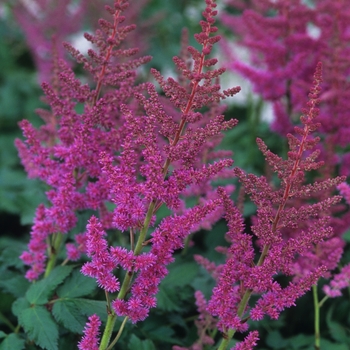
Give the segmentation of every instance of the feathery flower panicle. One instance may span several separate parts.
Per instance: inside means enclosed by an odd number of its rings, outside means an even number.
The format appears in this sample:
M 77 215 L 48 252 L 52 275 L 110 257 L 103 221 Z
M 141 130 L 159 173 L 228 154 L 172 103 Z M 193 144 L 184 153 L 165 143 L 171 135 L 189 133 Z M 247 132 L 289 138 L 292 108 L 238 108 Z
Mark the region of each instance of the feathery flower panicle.
M 175 215 L 164 219 L 151 235 L 151 241 L 152 245 L 149 253 L 145 253 L 142 258 L 144 262 L 140 265 L 138 273 L 132 285 L 129 299 L 125 300 L 117 299 L 113 302 L 113 306 L 118 316 L 128 316 L 133 323 L 143 320 L 148 316 L 149 309 L 157 304 L 155 296 L 158 291 L 158 287 L 161 281 L 168 273 L 166 266 L 174 261 L 173 252 L 183 247 L 184 240 L 208 214 L 217 209 L 222 202 L 218 199 L 214 201 L 208 201 L 205 205 L 197 206 L 187 210 L 185 214 L 178 216 Z M 116 263 L 121 263 L 128 269 L 127 262 L 129 261 L 130 266 L 134 268 L 136 258 L 132 252 L 128 253 L 119 247 L 111 247 L 111 254 Z
M 201 23 L 202 31 L 195 37 L 201 49 L 188 47 L 188 56 L 173 58 L 181 77 L 165 79 L 157 70 L 151 70 L 170 103 L 161 98 L 153 84 L 147 83 L 135 86 L 136 68 L 148 61 L 149 57 L 134 59 L 130 57 L 136 53 L 136 49 L 119 49 L 134 25 L 120 26 L 124 19 L 122 13 L 129 4 L 124 0 L 116 0 L 114 8 L 105 7 L 113 18 L 112 22 L 100 21 L 100 30 L 93 35 L 85 34 L 86 39 L 97 46 L 97 51 L 90 50 L 87 58 L 67 43 L 66 48 L 92 77 L 96 84 L 93 90 L 81 83 L 63 61 L 56 62 L 60 72 L 55 85 L 42 84 L 52 112 L 39 112 L 47 124 L 37 131 L 27 122 L 21 123 L 28 142 L 16 141 L 25 166 L 33 177 L 39 177 L 52 188 L 46 193 L 52 205 L 48 208 L 42 206 L 37 218 L 38 223 L 33 228 L 29 251 L 23 254 L 23 260 L 32 267 L 26 276 L 33 281 L 44 271 L 46 241 L 50 236 L 68 233 L 76 224 L 76 210 L 93 209 L 98 213 L 89 220 L 86 232 L 75 238 L 77 246 L 67 242 L 68 258 L 76 259 L 84 251 L 91 260 L 83 265 L 81 273 L 96 279 L 99 286 L 107 292 L 119 292 L 117 297 L 111 304 L 110 314 L 128 317 L 134 323 L 146 319 L 150 309 L 156 305 L 156 296 L 160 282 L 168 273 L 166 266 L 174 260 L 173 253 L 183 247 L 185 238 L 202 226 L 209 227 L 222 216 L 222 201 L 214 190 L 211 180 L 229 176 L 233 162 L 227 152 L 216 152 L 215 148 L 220 141 L 222 132 L 236 125 L 236 120 L 225 121 L 219 101 L 238 93 L 239 87 L 220 91 L 219 77 L 225 70 L 221 68 L 215 69 L 217 60 L 207 57 L 220 37 L 214 34 L 218 30 L 214 25 L 216 13 L 214 0 L 207 0 Z M 109 246 L 106 236 L 106 228 L 129 232 L 131 237 L 130 248 Z M 148 239 L 149 228 L 155 225 L 157 211 L 164 203 L 174 214 L 162 220 Z M 191 193 L 197 195 L 198 205 L 187 209 L 185 200 Z M 127 271 L 124 281 L 120 282 L 112 272 L 119 267 Z M 50 224 L 44 234 L 38 231 L 42 222 Z M 84 104 L 84 110 L 80 115 L 76 110 L 77 104 Z M 149 252 L 141 254 L 145 244 L 152 244 Z M 109 213 L 105 202 L 114 204 Z M 232 186 L 227 186 L 227 192 L 234 190 Z M 50 244 L 57 241 L 52 238 Z
M 272 102 L 275 118 L 272 124 L 271 128 L 284 136 L 286 131 L 291 132 L 297 116 L 306 102 L 306 90 L 311 82 L 313 66 L 319 61 L 323 62 L 323 92 L 320 98 L 320 113 L 318 119 L 321 124 L 319 132 L 324 139 L 324 144 L 319 146 L 324 154 L 324 158 L 328 165 L 328 174 L 332 177 L 336 172 L 336 166 L 340 165 L 340 174 L 348 176 L 350 155 L 345 148 L 349 141 L 349 119 L 347 114 L 349 95 L 349 82 L 344 78 L 350 74 L 350 63 L 349 54 L 350 10 L 348 1 L 344 0 L 334 2 L 327 0 L 316 1 L 313 7 L 302 1 L 280 0 L 247 1 L 246 1 L 243 14 L 238 16 L 224 14 L 222 19 L 226 25 L 239 35 L 242 46 L 248 49 L 251 62 L 247 64 L 241 60 L 231 60 L 229 67 L 250 80 L 253 84 L 254 90 L 266 100 Z M 349 217 L 343 216 L 343 221 L 349 224 Z M 224 47 L 228 54 L 231 49 Z M 326 174 L 323 179 L 330 177 Z M 237 1 L 232 1 L 233 6 Z M 338 235 L 344 232 L 338 231 Z
M 89 320 L 86 325 L 84 329 L 84 335 L 82 339 L 78 344 L 78 349 L 81 350 L 98 350 L 99 348 L 99 327 L 101 326 L 101 322 L 98 316 L 97 315 L 93 315 L 89 317 Z
M 132 59 L 136 49 L 120 49 L 120 45 L 134 27 L 120 25 L 123 20 L 122 12 L 127 6 L 127 1 L 119 0 L 115 3 L 115 9 L 107 8 L 113 17 L 113 22 L 101 21 L 101 30 L 97 31 L 95 36 L 87 34 L 86 37 L 97 46 L 97 51 L 90 50 L 87 58 L 68 44 L 64 45 L 91 74 L 96 83 L 95 88 L 91 90 L 89 86 L 81 83 L 63 60 L 56 60 L 55 78 L 53 87 L 46 83 L 42 85 L 51 111 L 38 111 L 45 124 L 37 130 L 27 121 L 22 121 L 20 125 L 27 141 L 15 140 L 22 162 L 30 177 L 38 177 L 50 186 L 50 190 L 46 193 L 51 205 L 42 208 L 36 218 L 36 223 L 33 227 L 28 251 L 23 256 L 32 269 L 28 271 L 27 278 L 36 279 L 45 269 L 47 238 L 52 246 L 56 240 L 51 236 L 68 233 L 77 223 L 76 210 L 93 209 L 100 213 L 105 228 L 111 227 L 110 215 L 106 211 L 105 203 L 109 198 L 105 175 L 99 162 L 101 151 L 113 158 L 120 148 L 128 130 L 124 128 L 124 118 L 120 111 L 121 104 L 130 102 L 131 109 L 136 76 L 136 68 L 145 62 L 149 61 L 150 57 Z M 76 109 L 79 104 L 84 104 L 84 110 L 80 115 Z M 51 246 L 48 251 L 57 251 L 58 247 Z M 39 231 L 40 227 L 45 225 L 45 230 Z M 68 246 L 70 253 L 72 253 L 72 246 Z M 73 255 L 77 258 L 77 252 Z
M 259 341 L 259 335 L 257 331 L 253 331 L 249 333 L 243 341 L 239 343 L 233 348 L 230 350 L 252 350 L 257 344 L 258 339 Z
M 167 274 L 166 266 L 174 260 L 173 255 L 175 250 L 182 248 L 186 237 L 200 228 L 201 223 L 205 220 L 205 225 L 209 226 L 220 218 L 222 210 L 221 201 L 214 192 L 210 181 L 225 174 L 225 170 L 232 165 L 232 160 L 227 158 L 216 160 L 216 154 L 212 151 L 216 145 L 222 131 L 234 127 L 236 120 L 225 121 L 223 116 L 214 113 L 221 110 L 217 104 L 221 100 L 238 92 L 238 87 L 221 92 L 217 79 L 225 70 L 211 68 L 216 64 L 216 60 L 206 58 L 220 37 L 212 35 L 218 30 L 213 26 L 216 13 L 214 1 L 208 0 L 206 9 L 203 13 L 205 20 L 201 22 L 202 32 L 195 36 L 202 49 L 188 48 L 190 64 L 181 58 L 173 58 L 180 75 L 178 81 L 174 78 L 164 79 L 157 70 L 152 71 L 172 106 L 160 98 L 154 86 L 149 83 L 144 84 L 145 92 L 139 91 L 135 92 L 135 98 L 144 111 L 145 115 L 138 114 L 126 104 L 121 106 L 126 132 L 118 155 L 115 160 L 105 152 L 100 153 L 100 161 L 106 180 L 107 191 L 111 194 L 109 198 L 116 206 L 114 212 L 113 223 L 116 228 L 136 234 L 138 240 L 134 248 L 111 247 L 110 252 L 116 266 L 122 266 L 134 280 L 130 284 L 130 294 L 126 297 L 123 285 L 117 299 L 111 303 L 117 315 L 128 316 L 133 323 L 146 319 L 150 308 L 156 305 L 155 297 L 160 282 Z M 151 248 L 149 253 L 140 254 L 150 226 L 154 225 L 157 210 L 164 204 L 173 211 L 173 215 L 164 219 L 154 230 L 149 241 Z M 198 205 L 187 209 L 181 197 L 192 187 L 197 190 Z M 211 107 L 207 113 L 202 113 L 201 109 L 206 106 Z M 198 191 L 199 186 L 204 187 L 212 192 Z
M 321 81 L 321 64 L 318 64 L 314 77 L 314 84 L 309 95 L 309 101 L 301 119 L 303 127 L 295 127 L 295 135 L 287 135 L 289 142 L 288 158 L 284 160 L 270 151 L 261 139 L 256 140 L 268 163 L 281 181 L 279 190 L 272 188 L 265 178 L 250 174 L 246 174 L 240 169 L 236 168 L 234 172 L 257 207 L 257 213 L 251 228 L 252 232 L 258 239 L 261 252 L 259 259 L 256 259 L 252 240 L 253 235 L 245 233 L 241 215 L 224 190 L 220 188 L 219 193 L 223 200 L 229 229 L 227 235 L 231 245 L 228 251 L 228 256 L 209 303 L 208 309 L 212 315 L 219 317 L 218 328 L 226 333 L 232 330 L 241 332 L 247 330 L 246 316 L 259 321 L 266 314 L 277 320 L 281 311 L 294 305 L 296 300 L 314 285 L 321 276 L 325 275 L 329 266 L 320 261 L 313 265 L 298 278 L 289 283 L 284 289 L 274 278 L 277 274 L 293 275 L 294 264 L 298 259 L 308 255 L 311 248 L 321 243 L 333 234 L 327 215 L 331 206 L 339 202 L 340 196 L 326 198 L 315 204 L 304 204 L 295 208 L 294 198 L 309 198 L 311 193 L 329 189 L 344 181 L 341 177 L 315 184 L 304 185 L 306 172 L 320 167 L 323 163 L 315 161 L 319 153 L 314 150 L 320 139 L 311 135 L 320 126 L 315 120 L 318 114 L 317 107 Z M 248 305 L 251 294 L 261 295 L 255 305 Z M 287 235 L 288 230 L 293 230 L 293 235 Z
M 107 291 L 114 292 L 119 290 L 120 284 L 116 277 L 113 274 L 113 270 L 115 266 L 113 259 L 108 249 L 108 242 L 102 237 L 106 235 L 100 222 L 99 222 L 95 216 L 91 217 L 87 226 L 87 255 L 92 258 L 92 261 L 84 264 L 81 270 L 84 275 L 96 278 L 98 285 Z

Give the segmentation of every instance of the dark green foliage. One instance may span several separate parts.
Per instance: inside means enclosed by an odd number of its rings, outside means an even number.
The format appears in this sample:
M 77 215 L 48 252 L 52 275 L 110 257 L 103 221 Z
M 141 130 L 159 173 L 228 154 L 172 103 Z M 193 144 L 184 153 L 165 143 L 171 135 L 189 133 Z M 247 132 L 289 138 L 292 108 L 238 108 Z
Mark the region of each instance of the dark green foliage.
M 25 340 L 20 338 L 17 334 L 13 333 L 6 335 L 4 332 L 0 332 L 0 339 L 1 343 L 0 346 L 0 350 L 20 350 L 25 349 Z
M 150 340 L 146 340 L 142 341 L 134 335 L 131 335 L 130 340 L 128 344 L 128 350 L 156 350 L 156 349 L 152 341 Z

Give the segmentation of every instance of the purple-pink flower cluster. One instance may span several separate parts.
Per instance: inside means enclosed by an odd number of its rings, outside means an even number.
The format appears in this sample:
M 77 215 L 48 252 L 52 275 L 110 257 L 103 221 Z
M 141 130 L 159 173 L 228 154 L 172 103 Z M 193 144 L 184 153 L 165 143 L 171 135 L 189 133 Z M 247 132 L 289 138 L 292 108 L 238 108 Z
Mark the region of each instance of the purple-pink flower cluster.
M 78 344 L 78 349 L 81 350 L 98 350 L 99 348 L 99 327 L 101 326 L 101 322 L 98 316 L 97 315 L 93 315 L 89 317 L 89 320 L 84 329 L 84 335 L 82 339 Z

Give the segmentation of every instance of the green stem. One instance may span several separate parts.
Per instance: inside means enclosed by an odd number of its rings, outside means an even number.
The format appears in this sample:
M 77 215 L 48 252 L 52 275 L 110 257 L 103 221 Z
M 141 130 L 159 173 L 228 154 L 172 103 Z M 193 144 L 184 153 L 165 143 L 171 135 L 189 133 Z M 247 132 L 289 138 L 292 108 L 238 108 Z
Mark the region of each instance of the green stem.
M 326 295 L 326 296 L 322 298 L 322 299 L 319 303 L 319 308 L 321 308 L 325 302 L 329 299 L 329 296 Z
M 318 300 L 317 285 L 318 284 L 312 285 L 314 304 L 314 318 L 315 338 L 315 350 L 320 350 L 320 305 Z
M 55 266 L 56 264 L 57 257 L 60 249 L 61 244 L 63 240 L 63 234 L 61 233 L 57 233 L 52 235 L 52 239 L 51 244 L 49 248 L 49 257 L 44 276 L 44 278 L 48 277 L 51 272 Z
M 123 331 L 125 325 L 128 319 L 128 317 L 126 316 L 123 321 L 117 334 L 115 338 L 112 342 L 108 347 L 106 350 L 111 350 L 113 347 L 118 341 Z
M 134 255 L 138 255 L 140 254 L 143 247 L 143 243 L 144 243 L 153 214 L 155 207 L 155 201 L 152 201 L 149 206 L 145 219 L 144 223 L 139 235 L 134 251 Z M 123 299 L 127 293 L 133 274 L 128 272 L 125 276 L 120 290 L 117 297 L 119 299 Z
M 143 244 L 145 240 L 152 217 L 155 207 L 155 201 L 152 201 L 149 206 L 142 229 L 141 229 L 134 251 L 134 255 L 139 255 L 143 247 Z M 101 341 L 100 350 L 104 350 L 107 349 L 112 334 L 117 317 L 112 309 L 108 316 L 107 323 Z M 117 298 L 118 299 L 124 299 L 127 293 L 133 276 L 133 272 L 127 272 L 125 276 L 119 292 Z M 115 341 L 114 345 L 118 340 L 123 330 L 124 325 L 122 323 L 122 326 L 118 333 L 117 338 L 113 342 Z
M 113 312 L 114 313 L 109 313 L 108 316 L 106 325 L 104 331 L 101 341 L 100 345 L 99 350 L 106 350 L 108 346 L 111 336 L 112 335 L 116 319 L 117 319 L 117 315 Z

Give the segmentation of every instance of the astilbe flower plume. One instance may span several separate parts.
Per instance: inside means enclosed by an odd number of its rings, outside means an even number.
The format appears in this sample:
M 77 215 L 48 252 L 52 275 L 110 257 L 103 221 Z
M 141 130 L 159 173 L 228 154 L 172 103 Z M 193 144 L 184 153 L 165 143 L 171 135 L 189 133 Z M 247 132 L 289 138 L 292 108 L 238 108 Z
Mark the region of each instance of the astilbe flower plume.
M 316 246 L 332 235 L 332 229 L 329 225 L 329 218 L 326 214 L 328 209 L 340 200 L 341 196 L 332 196 L 317 203 L 308 203 L 295 208 L 293 198 L 309 198 L 312 193 L 326 190 L 342 182 L 344 178 L 340 177 L 313 184 L 304 185 L 305 172 L 320 168 L 324 163 L 315 161 L 319 153 L 315 148 L 320 138 L 311 136 L 320 126 L 315 120 L 318 114 L 317 104 L 321 81 L 321 64 L 318 64 L 313 87 L 309 95 L 308 107 L 301 118 L 303 128 L 295 127 L 296 136 L 288 133 L 289 147 L 288 158 L 284 160 L 270 151 L 261 139 L 257 139 L 258 145 L 268 163 L 276 173 L 280 181 L 280 189 L 273 189 L 264 176 L 260 177 L 252 174 L 245 174 L 239 167 L 234 170 L 245 191 L 258 208 L 251 229 L 253 234 L 257 237 L 260 250 L 260 258 L 256 258 L 251 234 L 245 233 L 242 216 L 222 188 L 219 192 L 224 202 L 229 231 L 227 235 L 231 245 L 228 251 L 228 256 L 210 300 L 208 308 L 212 315 L 219 317 L 218 327 L 230 339 L 236 331 L 246 331 L 248 327 L 246 319 L 261 320 L 265 314 L 276 320 L 282 310 L 295 304 L 295 300 L 308 291 L 327 270 L 328 266 L 320 262 L 289 283 L 284 289 L 274 278 L 278 273 L 293 276 L 293 268 L 296 260 L 308 253 L 312 246 Z M 248 305 L 252 294 L 261 295 L 255 305 Z M 226 349 L 228 339 L 224 339 L 219 349 Z M 288 234 L 289 230 L 294 231 L 293 235 Z
M 93 315 L 89 317 L 89 320 L 87 324 L 84 329 L 84 335 L 82 339 L 78 344 L 78 349 L 81 350 L 98 350 L 99 348 L 99 327 L 101 326 L 101 322 L 98 316 L 97 315 Z
M 100 29 L 93 35 L 85 34 L 86 39 L 96 46 L 97 50 L 89 50 L 87 58 L 66 42 L 65 47 L 90 75 L 95 83 L 94 89 L 82 84 L 62 60 L 55 61 L 57 75 L 53 87 L 44 82 L 43 89 L 52 111 L 39 111 L 46 124 L 37 131 L 27 120 L 20 123 L 27 142 L 16 141 L 23 163 L 31 177 L 38 177 L 50 186 L 47 195 L 51 206 L 41 205 L 37 212 L 28 251 L 22 254 L 23 261 L 31 267 L 26 277 L 34 281 L 44 270 L 48 276 L 55 263 L 61 242 L 77 223 L 77 211 L 92 209 L 96 214 L 89 219 L 86 231 L 75 237 L 76 245 L 68 241 L 67 250 L 68 257 L 77 260 L 82 252 L 92 260 L 83 265 L 82 273 L 96 279 L 98 284 L 106 293 L 118 291 L 117 298 L 108 303 L 108 324 L 113 325 L 117 315 L 128 317 L 133 323 L 146 319 L 150 309 L 156 305 L 155 297 L 161 281 L 167 274 L 166 266 L 174 260 L 173 253 L 183 247 L 187 236 L 202 226 L 209 227 L 222 216 L 222 201 L 214 190 L 211 180 L 229 176 L 232 162 L 227 152 L 214 150 L 220 141 L 222 131 L 235 127 L 237 120 L 225 120 L 218 102 L 237 93 L 239 87 L 221 91 L 219 77 L 226 69 L 214 67 L 218 60 L 209 57 L 214 44 L 220 40 L 215 26 L 216 6 L 215 1 L 207 0 L 201 23 L 202 31 L 194 36 L 201 50 L 188 46 L 187 53 L 173 59 L 181 77 L 165 79 L 156 69 L 151 71 L 167 98 L 160 97 L 154 85 L 150 83 L 135 85 L 136 69 L 151 58 L 147 57 L 132 59 L 137 50 L 119 48 L 135 26 L 121 26 L 125 18 L 121 15 L 128 5 L 126 0 L 115 0 L 114 8 L 106 7 L 113 19 L 111 23 L 100 19 Z M 130 239 L 130 248 L 110 245 L 107 233 L 109 228 L 121 236 L 125 231 Z M 157 210 L 164 204 L 174 213 L 156 225 Z M 107 348 L 114 326 L 105 329 L 100 347 Z M 186 199 L 190 194 L 195 195 L 198 204 L 187 209 Z M 114 273 L 119 267 L 127 272 L 122 283 Z M 49 248 L 49 257 L 46 268 L 45 248 Z M 78 105 L 84 105 L 83 113 L 77 113 Z M 151 246 L 148 252 L 141 253 L 146 244 Z M 229 193 L 234 188 L 230 184 L 226 189 Z M 154 231 L 149 235 L 151 226 Z
M 167 274 L 165 266 L 173 261 L 172 253 L 182 247 L 187 236 L 198 229 L 201 222 L 214 212 L 220 211 L 221 201 L 215 196 L 210 197 L 203 191 L 197 191 L 200 205 L 187 209 L 180 195 L 192 185 L 209 186 L 208 181 L 218 176 L 228 167 L 232 166 L 232 160 L 227 158 L 212 162 L 210 161 L 217 156 L 214 152 L 212 158 L 206 143 L 219 135 L 223 131 L 236 125 L 236 120 L 225 121 L 222 115 L 202 114 L 199 109 L 206 106 L 214 105 L 213 111 L 218 111 L 217 102 L 239 91 L 238 87 L 220 93 L 220 86 L 214 81 L 223 73 L 223 69 L 210 69 L 217 61 L 205 57 L 210 54 L 213 44 L 220 39 L 216 36 L 210 37 L 217 29 L 213 26 L 215 13 L 215 2 L 207 1 L 207 7 L 203 14 L 206 20 L 201 22 L 202 32 L 195 38 L 202 47 L 201 52 L 192 47 L 188 49 L 194 65 L 190 66 L 178 56 L 174 61 L 182 77 L 181 83 L 172 78 L 165 80 L 157 70 L 151 70 L 173 106 L 164 105 L 153 85 L 149 83 L 145 84 L 146 93 L 136 92 L 135 96 L 146 115 L 137 114 L 126 105 L 121 106 L 124 119 L 125 136 L 121 145 L 121 150 L 114 165 L 114 158 L 104 152 L 100 153 L 100 162 L 107 181 L 106 189 L 110 194 L 109 198 L 116 206 L 113 215 L 113 226 L 122 231 L 129 231 L 132 236 L 138 237 L 136 245 L 129 250 L 123 247 L 110 247 L 110 254 L 115 264 L 114 268 L 120 266 L 128 272 L 117 298 L 112 304 L 117 315 L 129 317 L 133 323 L 142 320 L 148 315 L 148 310 L 156 304 L 155 296 L 160 282 Z M 154 216 L 162 204 L 178 213 L 165 219 L 156 227 L 148 241 L 151 246 L 149 253 L 140 254 L 150 226 L 154 225 Z M 126 288 L 131 282 L 130 294 L 126 300 Z M 96 255 L 89 254 L 93 263 L 98 263 Z M 221 215 L 213 215 L 210 220 L 217 220 Z M 88 230 L 88 241 L 94 238 Z M 206 149 L 207 159 L 203 158 L 202 153 Z M 165 110 L 171 110 L 175 115 L 168 114 Z M 97 223 L 90 220 L 91 227 Z
M 236 61 L 230 67 L 251 81 L 254 89 L 264 100 L 273 102 L 274 118 L 271 128 L 283 135 L 295 124 L 295 118 L 304 104 L 306 95 L 304 92 L 312 77 L 312 68 L 316 61 L 323 62 L 323 75 L 322 92 L 320 96 L 319 115 L 318 120 L 321 124 L 318 130 L 323 142 L 318 147 L 326 165 L 318 170 L 318 181 L 322 182 L 339 174 L 349 176 L 350 156 L 347 146 L 349 142 L 349 120 L 348 116 L 349 82 L 344 77 L 349 76 L 350 68 L 349 50 L 350 46 L 349 27 L 350 9 L 349 1 L 343 0 L 334 2 L 327 0 L 315 1 L 312 5 L 302 1 L 274 0 L 244 2 L 240 7 L 244 12 L 240 16 L 223 15 L 223 22 L 239 35 L 241 45 L 249 50 L 250 63 Z M 323 262 L 329 271 L 336 268 L 344 249 L 345 243 L 341 238 L 350 225 L 350 216 L 344 205 L 340 204 L 330 208 L 326 215 L 331 215 L 329 225 L 333 227 L 333 235 L 296 261 L 293 268 L 296 278 Z M 331 194 L 330 190 L 324 190 L 311 194 L 314 201 L 319 202 Z M 304 198 L 294 198 L 294 205 L 303 205 Z M 345 185 L 340 185 L 344 194 Z M 291 228 L 288 234 L 294 235 Z M 232 1 L 233 7 L 237 1 Z M 328 272 L 326 278 L 331 277 Z
M 128 4 L 124 1 L 115 1 L 115 9 L 106 7 L 113 17 L 113 22 L 100 21 L 101 29 L 97 31 L 95 36 L 86 33 L 86 38 L 97 46 L 97 51 L 89 50 L 89 57 L 85 57 L 69 44 L 64 45 L 92 76 L 96 83 L 95 89 L 81 83 L 63 60 L 55 61 L 55 83 L 52 87 L 47 83 L 42 84 L 51 111 L 45 110 L 37 111 L 46 124 L 36 130 L 28 121 L 22 121 L 20 125 L 27 141 L 15 140 L 23 164 L 30 178 L 38 177 L 51 187 L 46 193 L 50 206 L 40 206 L 36 213 L 35 224 L 32 229 L 29 251 L 22 254 L 23 261 L 32 267 L 27 273 L 27 278 L 34 281 L 45 269 L 47 239 L 51 240 L 48 249 L 50 261 L 54 261 L 62 239 L 61 235 L 69 232 L 77 223 L 76 210 L 92 209 L 98 211 L 104 227 L 112 227 L 111 215 L 106 208 L 105 203 L 109 198 L 108 187 L 99 160 L 100 151 L 113 157 L 125 138 L 124 118 L 120 111 L 120 104 L 131 101 L 135 86 L 136 68 L 151 59 L 148 56 L 132 60 L 132 56 L 138 49 L 118 49 L 119 45 L 126 39 L 128 33 L 133 30 L 134 26 L 120 26 L 123 19 L 122 13 Z M 78 104 L 84 104 L 84 111 L 80 114 L 75 110 Z M 77 243 L 80 248 L 74 253 L 81 253 L 84 244 Z M 71 244 L 68 250 L 72 251 Z

